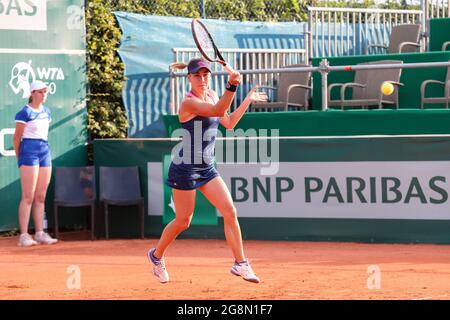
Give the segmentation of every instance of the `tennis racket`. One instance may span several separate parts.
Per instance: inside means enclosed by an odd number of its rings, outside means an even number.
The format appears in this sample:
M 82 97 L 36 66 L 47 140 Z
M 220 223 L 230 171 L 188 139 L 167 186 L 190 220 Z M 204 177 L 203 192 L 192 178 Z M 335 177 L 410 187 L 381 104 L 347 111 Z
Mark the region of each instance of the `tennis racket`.
M 230 73 L 235 73 L 234 69 L 226 63 L 223 57 L 215 44 L 211 35 L 208 31 L 205 25 L 201 22 L 199 18 L 195 18 L 191 24 L 192 34 L 197 47 L 205 59 L 211 62 L 215 62 L 219 63 Z

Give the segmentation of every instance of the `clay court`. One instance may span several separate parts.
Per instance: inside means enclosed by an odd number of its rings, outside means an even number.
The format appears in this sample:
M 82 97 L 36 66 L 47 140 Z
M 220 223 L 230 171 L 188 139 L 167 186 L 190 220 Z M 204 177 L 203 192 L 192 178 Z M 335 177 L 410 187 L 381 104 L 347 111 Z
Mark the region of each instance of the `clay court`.
M 146 256 L 147 249 L 156 243 L 157 239 L 134 240 L 122 239 L 89 241 L 86 233 L 62 233 L 61 242 L 53 246 L 41 246 L 22 248 L 16 246 L 17 237 L 0 238 L 0 295 L 2 299 L 158 299 L 162 300 L 179 299 L 262 299 L 266 300 L 285 299 L 450 299 L 448 280 L 450 276 L 450 245 L 329 243 L 323 242 L 246 241 L 245 246 L 253 267 L 262 280 L 260 284 L 248 283 L 228 272 L 232 262 L 231 254 L 224 240 L 176 240 L 167 253 L 167 265 L 171 280 L 168 284 L 160 284 L 153 277 Z M 369 265 L 379 266 L 381 273 L 380 289 L 369 289 L 366 282 L 370 276 L 367 272 Z M 67 281 L 74 274 L 69 274 L 72 264 L 80 268 L 80 289 L 68 289 Z

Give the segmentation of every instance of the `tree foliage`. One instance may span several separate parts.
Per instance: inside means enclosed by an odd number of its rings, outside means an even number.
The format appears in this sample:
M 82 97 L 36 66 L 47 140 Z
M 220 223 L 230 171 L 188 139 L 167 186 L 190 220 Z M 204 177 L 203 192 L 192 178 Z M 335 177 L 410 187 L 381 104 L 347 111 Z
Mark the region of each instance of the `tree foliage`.
M 109 7 L 104 5 L 103 1 L 99 0 L 91 0 L 87 2 L 86 12 L 87 40 L 87 71 L 89 87 L 88 94 L 88 128 L 92 139 L 97 138 L 122 138 L 126 137 L 127 127 L 127 120 L 121 98 L 121 94 L 124 81 L 124 66 L 116 52 L 120 42 L 121 32 Z

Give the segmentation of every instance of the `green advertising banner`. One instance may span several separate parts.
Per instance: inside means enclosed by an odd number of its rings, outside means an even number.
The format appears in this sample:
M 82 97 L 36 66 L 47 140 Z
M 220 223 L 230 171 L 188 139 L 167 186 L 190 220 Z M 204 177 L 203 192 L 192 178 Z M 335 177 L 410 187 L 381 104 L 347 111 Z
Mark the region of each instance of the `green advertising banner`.
M 52 113 L 52 120 L 49 133 L 49 143 L 52 154 L 53 166 L 73 166 L 86 164 L 86 143 L 87 139 L 86 124 L 86 75 L 84 5 L 84 0 L 2 0 L 0 4 L 0 88 L 2 99 L 0 103 L 0 199 L 0 231 L 17 228 L 17 211 L 21 192 L 18 166 L 13 147 L 13 137 L 15 129 L 15 114 L 26 104 L 31 82 L 35 80 L 45 81 L 49 88 L 49 93 L 46 105 Z M 53 183 L 48 190 L 46 211 L 51 217 L 53 194 Z
M 450 243 L 450 139 L 450 135 L 420 136 L 323 137 L 281 137 L 277 139 L 252 139 L 242 144 L 242 139 L 230 140 L 216 144 L 217 169 L 228 187 L 236 207 L 244 238 L 254 239 L 402 242 Z M 167 205 L 171 203 L 165 185 L 165 172 L 170 154 L 176 144 L 177 140 L 147 139 L 126 140 L 97 140 L 94 144 L 96 166 L 139 166 L 146 204 L 147 212 L 145 221 L 146 235 L 159 236 L 165 224 L 169 221 Z M 218 225 L 193 225 L 183 233 L 183 237 L 223 237 L 223 221 L 219 214 Z M 130 223 L 123 218 L 120 225 L 122 231 L 127 230 L 131 233 Z M 201 208 L 196 208 L 195 214 L 200 215 L 206 214 Z

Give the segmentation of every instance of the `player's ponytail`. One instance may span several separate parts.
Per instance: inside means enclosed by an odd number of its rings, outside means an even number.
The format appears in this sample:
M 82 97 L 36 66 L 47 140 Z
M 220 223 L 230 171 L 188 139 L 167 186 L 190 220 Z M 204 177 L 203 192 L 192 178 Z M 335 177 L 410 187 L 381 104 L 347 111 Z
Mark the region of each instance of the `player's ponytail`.
M 175 69 L 183 70 L 184 69 L 188 66 L 186 65 L 188 64 L 180 62 L 177 62 L 170 64 L 170 68 Z

